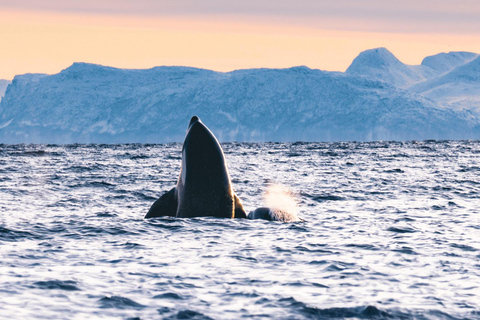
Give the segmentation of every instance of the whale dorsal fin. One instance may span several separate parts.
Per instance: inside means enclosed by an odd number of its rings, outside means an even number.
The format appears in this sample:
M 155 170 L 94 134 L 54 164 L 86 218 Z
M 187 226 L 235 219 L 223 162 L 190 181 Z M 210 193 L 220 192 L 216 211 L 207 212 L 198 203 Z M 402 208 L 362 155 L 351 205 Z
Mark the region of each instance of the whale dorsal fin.
M 177 210 L 177 205 L 176 188 L 174 187 L 169 191 L 161 196 L 157 201 L 156 200 L 144 218 L 149 218 L 166 216 L 170 216 L 175 217 Z
M 238 197 L 235 193 L 233 194 L 234 198 L 234 218 L 247 218 L 247 216 L 240 199 Z

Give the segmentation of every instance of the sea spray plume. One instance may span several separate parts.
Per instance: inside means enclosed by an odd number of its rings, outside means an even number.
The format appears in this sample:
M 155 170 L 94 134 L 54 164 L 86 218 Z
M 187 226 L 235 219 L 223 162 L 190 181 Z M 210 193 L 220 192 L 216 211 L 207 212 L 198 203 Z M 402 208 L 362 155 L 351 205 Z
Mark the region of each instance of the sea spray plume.
M 298 216 L 299 208 L 296 200 L 295 195 L 289 188 L 283 185 L 279 184 L 271 184 L 268 188 L 264 195 L 264 200 L 267 206 L 274 210 L 290 216 L 295 217 L 298 221 Z
M 271 184 L 268 188 L 264 195 L 264 201 L 267 206 L 259 208 L 249 213 L 248 218 L 253 219 L 262 219 L 286 222 L 294 222 L 303 221 L 298 216 L 299 209 L 295 195 L 288 187 L 280 184 Z

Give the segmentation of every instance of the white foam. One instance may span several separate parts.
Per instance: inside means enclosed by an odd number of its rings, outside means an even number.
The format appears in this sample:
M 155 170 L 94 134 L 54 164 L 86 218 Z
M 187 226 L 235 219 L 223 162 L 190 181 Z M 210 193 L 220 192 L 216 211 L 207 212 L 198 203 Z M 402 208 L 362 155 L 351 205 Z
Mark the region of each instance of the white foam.
M 279 184 L 271 184 L 268 188 L 264 195 L 264 199 L 266 206 L 270 208 L 270 213 L 273 220 L 287 222 L 301 221 L 298 216 L 299 208 L 298 203 L 296 199 L 295 193 L 287 187 L 283 185 Z

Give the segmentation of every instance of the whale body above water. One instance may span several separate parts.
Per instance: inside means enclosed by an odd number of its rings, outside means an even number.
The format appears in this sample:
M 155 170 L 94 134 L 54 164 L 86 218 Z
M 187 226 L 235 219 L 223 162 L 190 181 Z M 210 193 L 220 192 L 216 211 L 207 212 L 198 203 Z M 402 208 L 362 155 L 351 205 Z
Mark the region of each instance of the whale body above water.
M 194 217 L 205 217 L 210 216 L 222 218 L 243 218 L 288 221 L 298 221 L 298 218 L 292 216 L 275 214 L 278 210 L 262 207 L 251 212 L 247 215 L 239 198 L 234 192 L 230 178 L 224 154 L 220 144 L 214 135 L 197 116 L 193 116 L 189 123 L 187 133 L 183 144 L 181 169 L 176 186 L 164 194 L 152 205 L 145 218 L 150 218 L 166 216 L 183 218 Z

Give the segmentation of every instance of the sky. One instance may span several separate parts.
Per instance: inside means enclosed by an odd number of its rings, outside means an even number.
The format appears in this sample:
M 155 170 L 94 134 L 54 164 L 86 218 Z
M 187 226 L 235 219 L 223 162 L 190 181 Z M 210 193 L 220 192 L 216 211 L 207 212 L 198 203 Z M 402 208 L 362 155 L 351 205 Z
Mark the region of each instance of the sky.
M 283 68 L 301 65 L 331 71 L 344 71 L 361 51 L 377 47 L 386 47 L 404 63 L 419 64 L 425 56 L 448 51 L 468 51 L 480 53 L 480 0 L 474 0 L 293 0 L 246 0 L 236 1 L 214 0 L 0 0 L 0 79 L 12 79 L 16 74 L 31 73 L 56 73 L 76 62 L 87 62 L 123 68 L 149 68 L 162 65 L 182 65 L 224 71 L 246 68 Z

